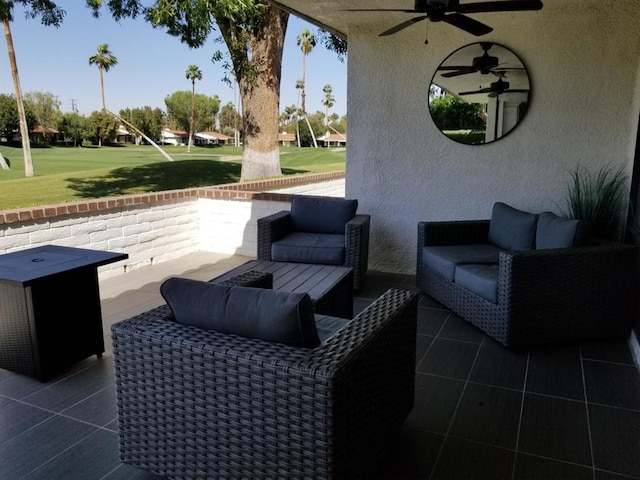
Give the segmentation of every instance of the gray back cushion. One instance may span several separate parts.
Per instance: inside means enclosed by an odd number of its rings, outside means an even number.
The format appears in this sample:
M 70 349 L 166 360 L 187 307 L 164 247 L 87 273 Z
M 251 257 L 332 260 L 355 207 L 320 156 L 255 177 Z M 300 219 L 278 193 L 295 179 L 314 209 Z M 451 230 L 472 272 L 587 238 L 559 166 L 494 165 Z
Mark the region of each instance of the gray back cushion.
M 358 204 L 357 200 L 315 196 L 299 195 L 292 196 L 291 213 L 291 220 L 294 231 L 313 233 L 345 234 L 345 224 L 355 216 Z
M 503 249 L 510 250 L 529 250 L 533 248 L 537 223 L 538 215 L 518 210 L 501 202 L 494 203 L 494 205 L 489 227 L 489 242 Z
M 299 347 L 314 348 L 320 343 L 316 328 L 312 302 L 308 294 L 284 292 L 257 288 L 226 286 L 183 278 L 173 277 L 166 280 L 160 287 L 161 294 L 171 309 L 177 322 L 210 330 Z
M 586 222 L 578 219 L 569 219 L 559 217 L 551 212 L 542 212 L 539 217 L 536 235 L 536 249 L 566 248 L 584 245 L 588 242 L 589 234 Z

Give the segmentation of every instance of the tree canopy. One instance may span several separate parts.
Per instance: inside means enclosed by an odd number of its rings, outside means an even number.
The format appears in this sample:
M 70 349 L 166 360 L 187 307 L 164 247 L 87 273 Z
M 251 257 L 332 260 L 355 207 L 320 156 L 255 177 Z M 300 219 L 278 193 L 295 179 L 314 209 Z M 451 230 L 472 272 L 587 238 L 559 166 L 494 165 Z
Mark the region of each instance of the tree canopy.
M 165 97 L 165 103 L 170 123 L 176 127 L 188 132 L 190 130 L 191 116 L 191 105 L 192 93 L 188 91 L 177 91 Z M 194 132 L 206 130 L 213 130 L 215 125 L 215 118 L 218 113 L 220 106 L 220 99 L 216 96 L 212 97 L 202 94 L 195 94 L 194 98 L 195 110 L 195 115 Z

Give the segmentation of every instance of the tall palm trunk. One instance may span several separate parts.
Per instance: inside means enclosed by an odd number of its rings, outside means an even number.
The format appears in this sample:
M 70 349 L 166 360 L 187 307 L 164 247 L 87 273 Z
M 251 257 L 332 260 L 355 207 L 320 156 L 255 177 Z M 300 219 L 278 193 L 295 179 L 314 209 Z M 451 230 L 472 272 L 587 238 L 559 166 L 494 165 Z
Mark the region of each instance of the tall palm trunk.
M 190 125 L 189 138 L 187 150 L 187 153 L 189 153 L 193 144 L 194 138 L 195 113 L 195 77 L 192 81 L 192 85 L 191 108 L 191 114 Z
M 12 74 L 18 111 L 20 130 L 22 141 L 25 169 L 25 177 L 32 177 L 35 175 L 33 165 L 30 146 L 29 132 L 28 128 L 19 78 L 15 53 L 9 21 L 4 19 L 3 24 Z
M 301 98 L 301 102 L 302 114 L 306 113 L 306 53 L 303 49 L 302 70 L 302 79 Z
M 101 96 L 103 108 L 105 110 L 107 109 L 106 106 L 104 90 L 103 71 L 103 69 L 101 65 L 98 66 L 99 70 L 100 79 L 101 91 Z

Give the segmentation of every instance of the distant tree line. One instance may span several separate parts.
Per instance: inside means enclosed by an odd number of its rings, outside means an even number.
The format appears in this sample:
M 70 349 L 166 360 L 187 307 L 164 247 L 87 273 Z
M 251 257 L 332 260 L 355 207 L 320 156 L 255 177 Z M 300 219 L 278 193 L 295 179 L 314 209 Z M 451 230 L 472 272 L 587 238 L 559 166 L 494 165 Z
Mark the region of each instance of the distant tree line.
M 66 143 L 81 146 L 85 141 L 98 145 L 115 142 L 120 122 L 104 110 L 92 112 L 88 117 L 75 111 L 62 113 L 59 98 L 50 92 L 30 92 L 24 95 L 24 106 L 31 142 L 35 144 L 53 144 L 63 138 Z M 134 125 L 155 141 L 160 141 L 164 128 L 189 131 L 191 114 L 191 91 L 177 91 L 165 97 L 166 112 L 161 109 L 148 106 L 122 109 L 119 113 L 120 117 Z M 232 136 L 235 128 L 241 129 L 241 119 L 231 101 L 220 110 L 220 99 L 216 96 L 211 97 L 201 94 L 195 94 L 195 132 L 206 130 L 221 131 Z M 2 141 L 10 143 L 19 140 L 19 119 L 15 96 L 11 94 L 0 94 L 0 136 Z M 131 131 L 131 142 L 140 143 L 143 139 Z

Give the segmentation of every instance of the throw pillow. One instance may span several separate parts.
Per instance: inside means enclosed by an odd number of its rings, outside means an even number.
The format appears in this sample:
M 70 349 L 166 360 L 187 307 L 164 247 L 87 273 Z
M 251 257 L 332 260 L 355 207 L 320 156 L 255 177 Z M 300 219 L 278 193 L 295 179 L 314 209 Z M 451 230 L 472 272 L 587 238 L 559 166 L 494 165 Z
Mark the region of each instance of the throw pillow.
M 166 280 L 160 287 L 161 294 L 171 309 L 177 322 L 210 330 L 299 347 L 313 348 L 320 344 L 315 325 L 312 302 L 307 293 L 293 293 L 247 287 L 227 286 L 183 278 L 173 277 Z
M 589 237 L 585 221 L 576 219 L 561 218 L 551 212 L 542 212 L 539 217 L 536 235 L 536 249 L 567 248 L 586 244 Z
M 494 205 L 489 226 L 489 242 L 503 249 L 510 250 L 529 250 L 533 248 L 537 223 L 538 215 L 518 210 L 501 202 L 494 203 Z
M 302 195 L 295 195 L 292 197 L 291 212 L 291 220 L 294 231 L 313 233 L 345 234 L 345 224 L 355 216 L 358 204 L 358 200 Z

